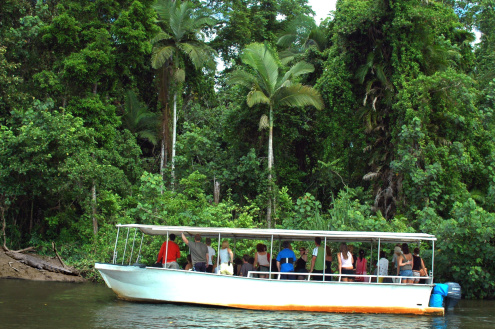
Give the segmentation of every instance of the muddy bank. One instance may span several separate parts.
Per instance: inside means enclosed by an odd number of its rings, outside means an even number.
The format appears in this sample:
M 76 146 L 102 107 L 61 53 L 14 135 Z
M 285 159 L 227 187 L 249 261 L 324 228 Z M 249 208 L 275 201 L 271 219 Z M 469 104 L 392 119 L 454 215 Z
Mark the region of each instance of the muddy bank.
M 25 264 L 15 259 L 10 257 L 0 248 L 0 278 L 10 278 L 23 279 L 37 281 L 50 281 L 73 282 L 85 282 L 86 280 L 80 276 L 70 275 L 43 270 L 40 270 Z M 31 253 L 30 255 L 38 258 L 55 266 L 64 266 L 57 258 L 43 257 Z

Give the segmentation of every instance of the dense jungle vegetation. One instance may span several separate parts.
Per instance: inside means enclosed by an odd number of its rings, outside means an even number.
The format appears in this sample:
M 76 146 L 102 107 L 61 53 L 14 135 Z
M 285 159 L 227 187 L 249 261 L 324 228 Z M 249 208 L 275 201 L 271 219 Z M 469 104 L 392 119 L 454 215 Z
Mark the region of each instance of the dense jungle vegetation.
M 435 265 L 436 280 L 460 282 L 465 298 L 494 298 L 495 288 L 495 0 L 338 0 L 336 10 L 317 23 L 306 0 L 189 0 L 5 0 L 0 2 L 0 199 L 1 241 L 4 248 L 17 249 L 35 245 L 40 252 L 50 252 L 52 240 L 65 260 L 91 275 L 94 262 L 111 258 L 118 223 L 141 223 L 174 225 L 416 232 L 437 234 Z M 162 241 L 146 244 L 144 261 L 152 262 Z M 475 29 L 482 35 L 475 43 Z M 426 260 L 430 246 L 423 246 Z

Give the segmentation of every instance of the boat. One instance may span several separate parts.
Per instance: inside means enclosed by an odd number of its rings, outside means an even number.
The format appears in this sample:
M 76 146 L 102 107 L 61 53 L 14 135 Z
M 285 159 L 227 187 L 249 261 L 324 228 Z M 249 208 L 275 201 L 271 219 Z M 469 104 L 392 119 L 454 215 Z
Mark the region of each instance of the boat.
M 108 263 L 96 263 L 95 267 L 101 275 L 107 286 L 113 290 L 120 299 L 141 302 L 161 302 L 194 304 L 255 310 L 298 311 L 349 313 L 375 313 L 431 315 L 444 315 L 444 307 L 429 307 L 429 301 L 433 287 L 435 236 L 423 233 L 410 233 L 290 230 L 276 229 L 226 228 L 119 224 L 112 261 Z M 340 274 L 322 273 L 329 281 L 317 281 L 310 279 L 315 274 L 307 273 L 304 280 L 281 280 L 281 273 L 270 267 L 267 278 L 260 278 L 257 271 L 249 272 L 247 277 L 232 276 L 148 266 L 139 263 L 140 255 L 144 236 L 160 236 L 165 242 L 172 233 L 179 237 L 183 233 L 187 236 L 201 235 L 203 239 L 207 237 L 218 240 L 218 251 L 222 239 L 270 241 L 270 255 L 278 252 L 281 240 L 314 242 L 315 237 L 321 237 L 323 247 L 328 243 L 345 242 L 350 243 L 365 242 L 376 248 L 376 255 L 380 255 L 380 250 L 384 244 L 408 243 L 413 245 L 428 241 L 432 246 L 432 260 L 431 269 L 424 284 L 407 284 L 395 283 L 391 280 L 382 280 L 387 283 L 378 282 L 385 276 L 367 274 L 371 282 L 343 282 Z M 126 238 L 121 262 L 116 252 L 121 229 Z M 141 232 L 141 244 L 135 257 L 134 248 L 139 238 L 137 232 Z M 391 279 L 400 278 L 396 276 L 386 276 Z

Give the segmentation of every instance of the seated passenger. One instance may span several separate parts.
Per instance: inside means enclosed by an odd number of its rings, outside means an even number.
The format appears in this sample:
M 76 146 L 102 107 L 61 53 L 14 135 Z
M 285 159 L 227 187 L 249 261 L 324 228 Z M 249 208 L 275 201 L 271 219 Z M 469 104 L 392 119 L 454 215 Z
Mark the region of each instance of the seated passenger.
M 254 271 L 254 267 L 253 267 L 252 263 L 249 262 L 252 257 L 248 257 L 250 256 L 246 254 L 244 255 L 243 256 L 243 264 L 241 267 L 239 276 L 247 277 L 249 271 Z M 254 263 L 254 257 L 252 260 L 253 260 Z
M 419 256 L 419 252 L 420 252 L 419 248 L 415 248 L 413 252 L 414 252 L 413 257 L 413 268 L 412 266 L 413 275 L 415 278 L 413 279 L 413 283 L 420 283 L 421 271 L 423 271 L 424 276 L 427 276 L 427 271 L 424 264 L 423 259 Z
M 220 265 L 218 266 L 220 267 L 219 272 L 220 274 L 229 275 L 233 275 L 233 255 L 232 251 L 229 247 L 229 243 L 226 239 L 222 242 L 222 246 L 218 253 Z
M 282 245 L 284 249 L 280 251 L 276 258 L 278 271 L 286 273 L 294 272 L 294 262 L 296 262 L 296 257 L 294 252 L 290 249 L 290 245 L 289 241 L 283 241 Z M 279 277 L 283 280 L 290 280 L 294 279 L 294 275 L 283 274 Z
M 332 256 L 332 252 L 330 246 L 327 245 L 325 248 L 326 252 L 325 259 L 325 274 L 332 274 L 333 272 L 331 268 L 332 264 L 333 257 Z M 333 277 L 329 276 L 325 276 L 325 281 L 331 281 Z
M 306 267 L 307 265 L 307 253 L 306 248 L 302 247 L 298 250 L 300 251 L 300 256 L 296 262 L 295 267 L 295 272 L 298 273 L 308 273 L 308 271 Z M 307 276 L 300 275 L 296 277 L 299 280 L 303 280 L 307 279 Z
M 193 268 L 192 259 L 190 254 L 188 254 L 186 258 L 187 259 L 187 263 L 184 269 L 184 270 L 189 271 L 191 271 Z

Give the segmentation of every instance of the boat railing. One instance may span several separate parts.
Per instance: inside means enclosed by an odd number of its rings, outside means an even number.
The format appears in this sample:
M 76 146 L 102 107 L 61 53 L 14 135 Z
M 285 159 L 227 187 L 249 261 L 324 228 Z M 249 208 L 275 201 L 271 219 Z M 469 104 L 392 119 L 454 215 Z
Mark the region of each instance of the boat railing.
M 426 280 L 427 284 L 431 282 L 431 277 L 403 276 L 398 276 L 386 275 L 388 276 L 369 274 L 335 274 L 311 273 L 289 272 L 280 272 L 258 271 L 249 271 L 247 277 L 258 278 L 262 275 L 267 276 L 273 280 L 281 280 L 282 275 L 290 276 L 294 278 L 288 280 L 296 280 L 299 276 L 306 277 L 302 280 L 307 281 L 311 281 L 312 278 L 320 278 L 320 279 L 324 276 L 325 280 L 320 280 L 319 281 L 332 282 L 345 282 L 347 281 L 342 281 L 342 277 L 365 278 L 363 281 L 351 281 L 354 283 L 362 283 L 385 284 L 395 284 L 393 283 L 401 284 L 402 279 L 415 279 Z M 392 279 L 392 282 L 378 282 L 381 278 L 385 279 L 386 278 Z M 312 281 L 319 282 L 316 279 Z M 332 279 L 337 277 L 337 280 Z

